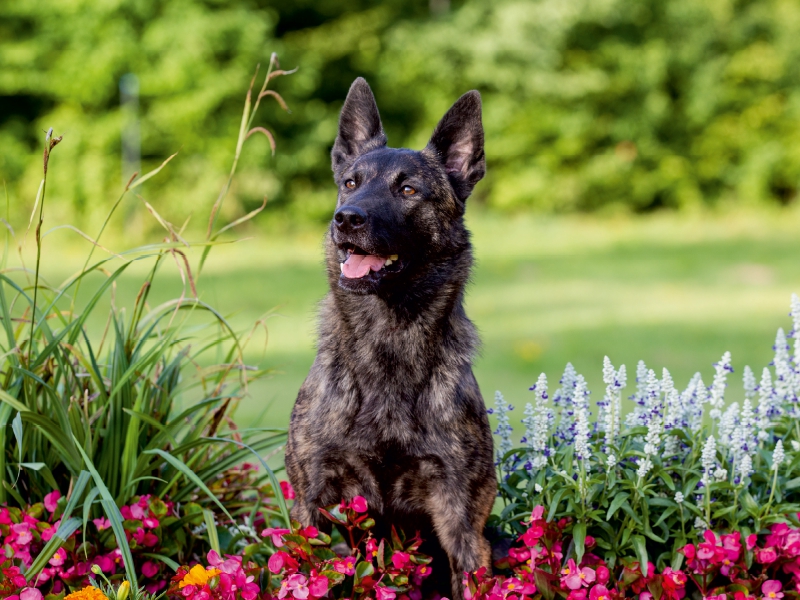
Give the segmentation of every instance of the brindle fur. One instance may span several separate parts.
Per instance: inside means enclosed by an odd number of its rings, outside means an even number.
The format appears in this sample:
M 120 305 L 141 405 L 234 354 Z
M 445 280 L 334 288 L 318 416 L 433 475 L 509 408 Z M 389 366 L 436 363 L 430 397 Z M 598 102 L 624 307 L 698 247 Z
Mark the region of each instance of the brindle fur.
M 327 276 L 331 288 L 321 305 L 317 356 L 293 408 L 286 455 L 286 468 L 297 495 L 291 515 L 305 525 L 326 526 L 318 508 L 360 495 L 367 499 L 379 535 L 386 535 L 391 524 L 421 533 L 434 560 L 429 589 L 455 599 L 462 598 L 462 573 L 490 565 L 490 547 L 482 533 L 496 495 L 491 433 L 482 397 L 471 367 L 478 340 L 474 326 L 464 313 L 463 297 L 472 262 L 469 234 L 463 221 L 466 199 L 485 172 L 480 96 L 475 90 L 461 97 L 439 123 L 428 145 L 421 151 L 388 148 L 374 97 L 365 80 L 354 81 L 341 112 L 339 131 L 332 153 L 334 177 L 339 189 L 337 212 L 358 207 L 367 218 L 363 226 L 337 226 L 334 220 L 326 237 Z M 344 242 L 354 244 L 376 255 L 399 254 L 403 270 L 372 283 L 346 279 L 340 272 Z M 418 192 L 411 197 L 402 195 L 403 185 L 410 185 Z M 355 181 L 355 190 L 345 186 L 347 180 Z

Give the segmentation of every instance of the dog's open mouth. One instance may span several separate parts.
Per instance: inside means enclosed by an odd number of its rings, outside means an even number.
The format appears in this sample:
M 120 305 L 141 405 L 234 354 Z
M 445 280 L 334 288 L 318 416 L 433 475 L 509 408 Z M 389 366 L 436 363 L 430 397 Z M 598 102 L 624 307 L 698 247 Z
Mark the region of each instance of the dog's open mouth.
M 341 274 L 348 279 L 364 279 L 400 271 L 403 265 L 397 254 L 384 255 L 372 254 L 359 247 L 352 244 L 344 244 L 339 247 Z

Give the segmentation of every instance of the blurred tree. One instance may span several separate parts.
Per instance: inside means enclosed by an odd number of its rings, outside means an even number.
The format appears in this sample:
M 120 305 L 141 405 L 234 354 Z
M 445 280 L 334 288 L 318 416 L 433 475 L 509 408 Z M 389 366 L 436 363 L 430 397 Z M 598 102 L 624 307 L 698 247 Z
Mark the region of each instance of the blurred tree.
M 120 187 L 120 137 L 119 78 L 130 71 L 140 82 L 141 145 L 146 169 L 180 148 L 181 154 L 167 172 L 145 190 L 178 218 L 199 203 L 211 204 L 226 174 L 238 126 L 243 94 L 255 65 L 277 50 L 285 67 L 300 66 L 297 74 L 278 83 L 293 112 L 268 114 L 267 121 L 277 134 L 278 153 L 272 164 L 265 138 L 250 138 L 228 210 L 238 212 L 252 208 L 266 192 L 276 218 L 319 219 L 328 217 L 333 200 L 328 157 L 340 105 L 354 76 L 365 75 L 376 93 L 391 144 L 421 148 L 438 119 L 461 92 L 477 87 L 484 97 L 489 174 L 476 199 L 499 209 L 569 210 L 687 208 L 706 203 L 789 203 L 796 197 L 800 167 L 800 4 L 787 0 L 502 0 L 347 2 L 340 0 L 168 0 L 53 1 L 30 3 L 0 0 L 0 170 L 14 202 L 29 208 L 37 185 L 40 132 L 51 125 L 66 136 L 54 171 L 53 200 L 66 216 L 95 217 L 94 207 L 110 203 Z

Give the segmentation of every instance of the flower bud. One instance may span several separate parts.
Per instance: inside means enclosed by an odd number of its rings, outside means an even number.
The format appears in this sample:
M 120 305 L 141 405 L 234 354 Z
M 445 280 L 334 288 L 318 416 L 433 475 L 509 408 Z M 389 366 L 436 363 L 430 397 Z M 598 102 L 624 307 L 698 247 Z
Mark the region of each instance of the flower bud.
M 128 580 L 124 580 L 117 589 L 116 596 L 116 600 L 125 600 L 128 598 L 130 590 L 130 583 Z
M 101 575 L 102 573 L 102 569 L 97 564 L 93 564 L 91 567 L 91 572 L 97 575 Z

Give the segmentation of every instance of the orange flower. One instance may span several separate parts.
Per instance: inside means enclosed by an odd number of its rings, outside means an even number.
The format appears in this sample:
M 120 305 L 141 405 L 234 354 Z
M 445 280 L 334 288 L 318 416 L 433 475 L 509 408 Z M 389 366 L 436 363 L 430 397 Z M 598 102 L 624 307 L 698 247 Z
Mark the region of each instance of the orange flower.
M 84 587 L 83 589 L 70 593 L 63 600 L 108 600 L 107 596 L 99 589 L 91 585 Z
M 217 568 L 205 569 L 199 564 L 192 567 L 189 571 L 179 583 L 179 588 L 183 588 L 188 585 L 203 586 L 210 582 L 208 581 L 222 572 Z M 102 600 L 93 598 L 91 599 L 72 599 L 75 600 Z

